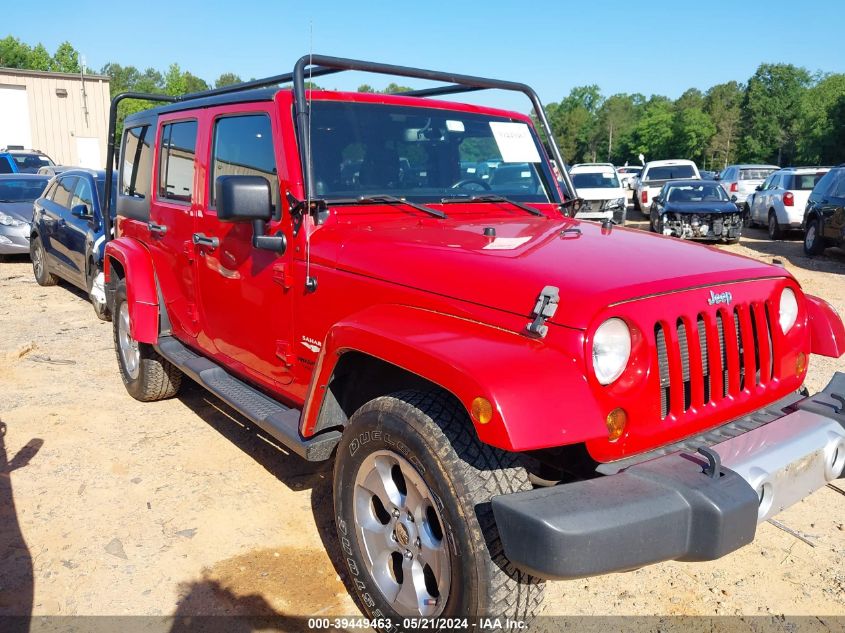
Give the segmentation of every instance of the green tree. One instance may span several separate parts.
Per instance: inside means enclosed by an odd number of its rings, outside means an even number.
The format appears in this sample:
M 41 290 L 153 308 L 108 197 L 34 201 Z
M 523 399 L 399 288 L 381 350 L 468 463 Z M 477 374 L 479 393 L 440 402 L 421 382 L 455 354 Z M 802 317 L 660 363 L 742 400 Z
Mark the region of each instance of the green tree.
M 187 80 L 178 63 L 172 63 L 168 69 L 164 76 L 164 93 L 175 96 L 184 94 L 188 92 L 187 87 Z
M 627 149 L 630 144 L 630 138 L 637 120 L 637 108 L 634 95 L 617 94 L 609 97 L 604 101 L 597 114 L 602 137 L 600 149 L 602 158 L 617 163 L 622 163 L 629 159 Z
M 206 81 L 198 77 L 187 71 L 184 71 L 183 76 L 187 93 L 194 93 L 209 90 L 210 86 Z
M 706 151 L 710 142 L 716 131 L 716 127 L 708 114 L 696 107 L 692 107 L 676 112 L 673 146 L 677 155 L 695 161 L 699 164 L 703 163 L 706 157 Z
M 816 84 L 806 92 L 802 101 L 800 116 L 800 132 L 798 142 L 798 155 L 801 162 L 819 164 L 841 162 L 845 149 L 837 141 L 837 127 L 841 127 L 845 121 L 837 117 L 837 106 L 845 96 L 845 74 L 831 74 L 820 78 Z
M 51 57 L 49 53 L 42 43 L 38 43 L 30 52 L 27 62 L 27 68 L 32 70 L 49 71 L 51 66 Z
M 51 70 L 56 72 L 71 73 L 81 73 L 81 68 L 78 51 L 68 41 L 60 43 L 53 56 L 51 66 Z
M 237 84 L 243 81 L 240 76 L 234 73 L 228 72 L 220 75 L 214 83 L 214 88 L 219 88 Z
M 357 92 L 364 93 L 374 93 L 376 92 L 374 88 L 368 84 L 362 84 L 357 88 Z
M 653 96 L 642 107 L 642 113 L 637 122 L 631 137 L 631 152 L 635 154 L 644 153 L 646 161 L 671 158 L 674 138 L 674 110 L 672 102 L 667 97 Z
M 744 87 L 737 82 L 731 81 L 711 87 L 705 95 L 705 110 L 710 116 L 716 128 L 716 132 L 711 138 L 708 148 L 708 164 L 714 166 L 718 164 L 723 168 L 735 161 L 740 130 L 741 105 L 743 99 Z
M 788 64 L 762 64 L 748 82 L 742 106 L 742 153 L 747 161 L 774 162 L 780 165 L 790 164 L 796 159 L 796 144 L 800 130 L 799 119 L 803 98 L 811 80 L 808 70 Z
M 30 57 L 31 51 L 30 47 L 16 38 L 10 35 L 5 38 L 0 40 L 0 67 L 15 68 L 23 69 L 28 68 L 27 63 Z

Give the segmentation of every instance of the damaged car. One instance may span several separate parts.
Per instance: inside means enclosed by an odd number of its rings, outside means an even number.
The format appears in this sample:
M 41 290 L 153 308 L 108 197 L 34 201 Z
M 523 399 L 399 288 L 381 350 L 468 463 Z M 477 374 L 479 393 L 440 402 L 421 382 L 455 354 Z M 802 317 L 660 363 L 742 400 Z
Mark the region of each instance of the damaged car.
M 729 198 L 723 187 L 716 181 L 702 181 L 676 180 L 666 182 L 658 195 L 653 200 L 650 212 L 650 227 L 653 232 L 685 239 L 720 241 L 732 243 L 740 239 L 742 224 L 742 217 L 734 199 Z

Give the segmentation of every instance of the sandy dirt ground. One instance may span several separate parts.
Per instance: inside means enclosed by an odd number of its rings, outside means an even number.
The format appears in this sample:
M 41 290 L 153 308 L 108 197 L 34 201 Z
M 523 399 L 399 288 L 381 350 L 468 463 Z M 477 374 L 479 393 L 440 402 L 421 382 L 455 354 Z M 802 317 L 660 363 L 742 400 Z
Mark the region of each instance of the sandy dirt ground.
M 44 289 L 35 284 L 28 259 L 0 263 L 0 569 L 0 614 L 71 615 L 207 615 L 234 614 L 283 617 L 286 629 L 301 629 L 308 616 L 359 614 L 344 584 L 342 562 L 338 556 L 331 508 L 330 465 L 311 465 L 262 438 L 243 418 L 188 380 L 178 399 L 150 404 L 137 403 L 125 392 L 116 367 L 110 324 L 97 321 L 84 295 L 66 285 Z M 827 486 L 777 517 L 782 524 L 804 536 L 809 543 L 769 523 L 761 525 L 754 543 L 718 561 L 700 564 L 666 563 L 627 573 L 548 585 L 545 615 L 558 614 L 734 614 L 845 615 L 845 496 Z M 760 230 L 749 230 L 740 245 L 723 248 L 763 260 L 781 259 L 808 292 L 826 298 L 845 316 L 845 254 L 835 249 L 814 260 L 803 257 L 800 240 L 771 243 Z M 845 361 L 813 357 L 807 384 L 811 391 L 821 389 L 834 370 L 845 371 Z

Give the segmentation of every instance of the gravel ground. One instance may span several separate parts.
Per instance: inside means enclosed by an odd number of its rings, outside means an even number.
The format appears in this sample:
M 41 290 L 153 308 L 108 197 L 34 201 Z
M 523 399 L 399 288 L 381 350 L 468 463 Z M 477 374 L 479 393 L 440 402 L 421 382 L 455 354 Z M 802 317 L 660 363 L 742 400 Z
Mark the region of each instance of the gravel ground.
M 140 404 L 126 394 L 117 372 L 110 325 L 97 320 L 84 296 L 68 286 L 41 289 L 34 281 L 27 259 L 0 263 L 0 420 L 6 432 L 0 435 L 0 614 L 73 615 L 212 615 L 284 616 L 286 630 L 303 629 L 306 617 L 359 614 L 343 582 L 332 520 L 329 466 L 308 464 L 261 437 L 237 414 L 189 381 L 177 399 L 153 404 Z M 845 614 L 845 497 L 827 486 L 779 516 L 778 521 L 805 536 L 812 545 L 770 524 L 761 525 L 754 543 L 718 561 L 703 564 L 665 563 L 624 574 L 548 584 L 545 615 Z M 845 254 L 835 249 L 816 259 L 804 258 L 800 241 L 769 242 L 762 231 L 750 230 L 739 245 L 722 248 L 764 260 L 780 258 L 808 292 L 826 298 L 845 316 Z M 834 370 L 845 371 L 845 361 L 813 357 L 807 387 L 821 389 Z

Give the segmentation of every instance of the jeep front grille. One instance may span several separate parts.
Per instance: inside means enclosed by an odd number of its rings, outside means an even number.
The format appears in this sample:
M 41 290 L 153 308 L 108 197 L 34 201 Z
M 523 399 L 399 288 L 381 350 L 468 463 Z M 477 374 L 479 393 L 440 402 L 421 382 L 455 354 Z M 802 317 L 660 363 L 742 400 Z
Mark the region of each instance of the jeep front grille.
M 765 302 L 751 303 L 690 316 L 682 316 L 672 321 L 662 320 L 655 324 L 654 331 L 658 373 L 661 418 L 665 419 L 671 414 L 678 416 L 689 410 L 770 382 L 774 372 L 774 353 L 771 334 L 772 319 Z

